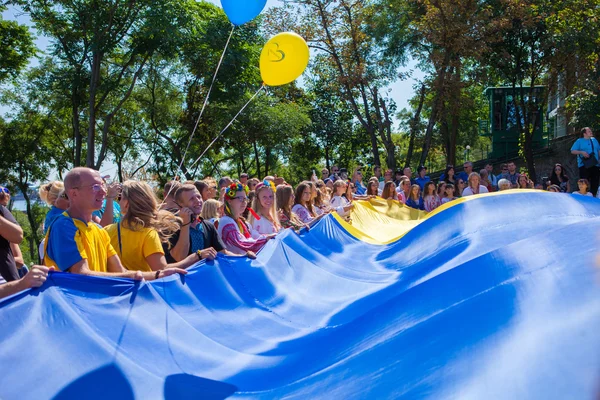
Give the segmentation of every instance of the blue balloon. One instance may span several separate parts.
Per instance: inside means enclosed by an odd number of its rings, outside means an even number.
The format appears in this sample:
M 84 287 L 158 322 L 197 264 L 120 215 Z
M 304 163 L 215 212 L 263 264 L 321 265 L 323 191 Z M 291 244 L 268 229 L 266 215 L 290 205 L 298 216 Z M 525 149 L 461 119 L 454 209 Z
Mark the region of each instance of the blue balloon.
M 260 14 L 266 5 L 266 0 L 221 0 L 221 4 L 224 11 L 231 22 L 235 25 L 241 25 L 252 20 Z

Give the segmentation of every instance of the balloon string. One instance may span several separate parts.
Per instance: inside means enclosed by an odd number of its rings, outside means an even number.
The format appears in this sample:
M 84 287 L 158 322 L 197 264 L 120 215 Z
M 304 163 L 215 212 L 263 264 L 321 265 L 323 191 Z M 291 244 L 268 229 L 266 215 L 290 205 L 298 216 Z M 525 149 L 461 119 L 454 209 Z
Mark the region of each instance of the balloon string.
M 212 146 L 222 135 L 235 121 L 237 118 L 245 109 L 257 96 L 265 87 L 264 83 L 258 90 L 248 101 L 225 127 L 211 142 L 204 150 L 201 154 L 189 167 L 190 170 L 194 165 L 199 162 L 204 155 Z
M 210 95 L 215 82 L 223 60 L 229 45 L 231 39 L 235 29 L 235 25 L 232 24 L 232 28 L 218 63 L 206 96 L 204 102 L 187 145 L 180 163 L 176 172 L 177 173 L 181 172 L 183 175 L 182 167 L 187 155 L 190 146 L 199 124 L 200 120 L 207 105 L 208 101 Z M 174 186 L 172 185 L 167 194 L 163 195 L 163 202 L 159 205 L 159 209 L 164 203 L 164 199 L 166 199 L 172 191 Z

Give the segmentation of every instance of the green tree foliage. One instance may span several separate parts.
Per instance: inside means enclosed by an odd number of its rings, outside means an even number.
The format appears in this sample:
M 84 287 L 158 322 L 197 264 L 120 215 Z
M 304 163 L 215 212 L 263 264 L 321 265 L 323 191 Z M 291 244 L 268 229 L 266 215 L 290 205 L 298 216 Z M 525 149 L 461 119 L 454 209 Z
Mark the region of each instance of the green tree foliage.
M 70 76 L 70 86 L 76 142 L 75 163 L 80 163 L 82 149 L 80 119 L 82 114 L 87 117 L 87 130 L 86 165 L 98 169 L 106 157 L 108 150 L 108 139 L 113 121 L 131 95 L 140 76 L 144 71 L 149 59 L 158 53 L 167 58 L 175 56 L 182 45 L 182 39 L 187 36 L 189 3 L 178 1 L 134 0 L 129 2 L 88 0 L 84 1 L 61 0 L 49 1 L 25 1 L 15 0 L 30 16 L 36 27 L 50 39 L 53 63 Z M 95 137 L 98 129 L 100 130 L 99 138 Z M 99 143 L 99 148 L 96 154 L 97 138 Z
M 16 78 L 19 73 L 27 64 L 29 59 L 35 55 L 36 49 L 33 43 L 33 39 L 27 27 L 19 24 L 14 21 L 4 20 L 1 15 L 7 8 L 0 3 L 0 84 L 8 78 Z
M 0 161 L 0 170 L 5 171 L 8 180 L 23 194 L 26 205 L 30 236 L 26 238 L 29 243 L 29 255 L 32 260 L 37 260 L 37 248 L 42 238 L 39 229 L 44 217 L 33 205 L 29 188 L 31 184 L 45 180 L 52 165 L 52 158 L 46 143 L 52 123 L 42 114 L 35 109 L 24 107 L 18 115 L 9 122 L 2 126 L 0 132 L 0 147 L 5 150 Z
M 391 117 L 395 112 L 395 105 L 387 95 L 385 88 L 398 78 L 398 68 L 404 60 L 399 53 L 385 52 L 383 47 L 372 34 L 371 22 L 377 10 L 372 1 L 358 0 L 297 0 L 285 2 L 284 6 L 272 11 L 267 20 L 271 32 L 289 30 L 300 33 L 314 50 L 311 72 L 331 90 L 340 93 L 362 128 L 370 145 L 374 164 L 380 164 L 380 156 L 379 143 L 383 144 L 387 166 L 393 168 L 396 164 L 395 153 L 395 145 L 392 139 L 392 124 Z

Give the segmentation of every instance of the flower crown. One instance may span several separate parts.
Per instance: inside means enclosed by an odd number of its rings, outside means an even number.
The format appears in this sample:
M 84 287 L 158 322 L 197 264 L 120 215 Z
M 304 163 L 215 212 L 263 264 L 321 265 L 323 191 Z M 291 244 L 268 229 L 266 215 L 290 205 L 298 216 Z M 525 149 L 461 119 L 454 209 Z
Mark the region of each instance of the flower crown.
M 244 191 L 246 195 L 250 192 L 247 186 L 239 182 L 233 182 L 227 189 L 225 194 L 230 198 L 234 198 L 235 197 L 237 192 L 240 191 Z
M 265 178 L 265 180 L 257 185 L 256 184 L 255 191 L 257 191 L 263 187 L 269 187 L 275 194 L 276 190 L 276 186 L 273 181 L 267 180 Z

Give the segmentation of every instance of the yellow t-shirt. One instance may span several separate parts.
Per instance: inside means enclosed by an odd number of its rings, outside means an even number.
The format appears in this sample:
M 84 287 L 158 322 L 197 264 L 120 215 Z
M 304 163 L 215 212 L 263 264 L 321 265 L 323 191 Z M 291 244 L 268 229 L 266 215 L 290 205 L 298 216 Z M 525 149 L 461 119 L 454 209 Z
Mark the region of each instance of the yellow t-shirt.
M 111 244 L 119 256 L 124 267 L 129 270 L 152 271 L 146 260 L 147 257 L 156 253 L 165 254 L 157 231 L 152 228 L 143 228 L 138 231 L 134 231 L 122 225 L 121 226 L 121 241 L 122 255 L 120 252 L 117 224 L 111 224 L 104 228 L 110 237 Z
M 45 239 L 45 251 L 44 264 L 49 267 L 52 266 L 61 271 L 67 271 L 75 264 L 83 259 L 86 259 L 90 270 L 100 272 L 107 272 L 107 259 L 116 254 L 111 244 L 109 236 L 103 229 L 93 222 L 86 223 L 78 219 L 72 218 L 66 212 L 57 217 L 48 230 Z

